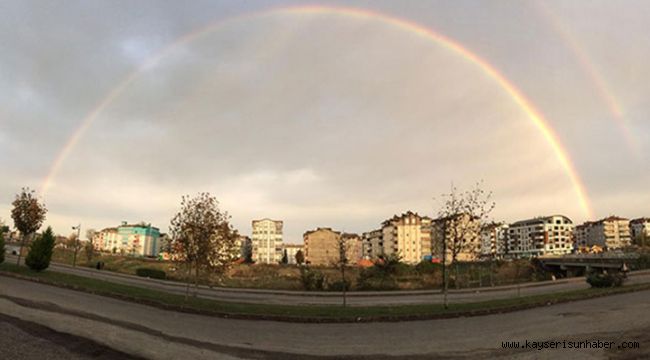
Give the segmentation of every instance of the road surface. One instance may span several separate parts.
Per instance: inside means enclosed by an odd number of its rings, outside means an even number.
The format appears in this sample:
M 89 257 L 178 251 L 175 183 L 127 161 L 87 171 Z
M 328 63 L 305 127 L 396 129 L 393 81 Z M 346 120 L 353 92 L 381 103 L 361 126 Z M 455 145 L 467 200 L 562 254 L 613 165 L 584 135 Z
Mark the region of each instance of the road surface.
M 242 303 L 254 303 L 296 305 L 337 305 L 341 303 L 341 294 L 333 292 L 313 292 L 249 289 L 212 288 L 200 286 L 197 296 L 209 299 Z M 461 303 L 476 302 L 516 297 L 583 289 L 590 287 L 582 276 L 554 281 L 534 282 L 520 285 L 519 289 L 515 286 L 504 286 L 489 288 L 458 290 L 450 290 L 448 300 L 452 303 Z M 418 291 L 348 292 L 347 303 L 351 306 L 397 305 L 436 303 L 443 303 L 442 295 L 439 290 L 422 290 Z M 54 271 L 67 273 L 109 281 L 117 283 L 136 286 L 178 294 L 185 294 L 185 285 L 177 282 L 152 279 L 82 267 L 73 268 L 67 265 L 52 263 L 49 268 Z M 641 271 L 630 274 L 627 284 L 644 283 L 650 283 L 650 271 Z M 7 262 L 16 261 L 16 257 L 7 256 Z
M 489 359 L 493 358 L 536 359 L 633 359 L 650 358 L 650 291 L 644 291 L 556 305 L 503 314 L 464 318 L 388 323 L 314 324 L 227 319 L 180 313 L 27 281 L 0 276 L 0 313 L 28 322 L 38 323 L 57 331 L 85 338 L 133 355 L 153 359 L 319 359 L 331 357 L 341 358 L 378 359 L 400 358 L 419 359 L 441 358 L 452 359 Z M 641 349 L 627 350 L 582 349 L 508 350 L 502 348 L 502 341 L 535 341 L 555 340 L 562 341 L 637 341 Z

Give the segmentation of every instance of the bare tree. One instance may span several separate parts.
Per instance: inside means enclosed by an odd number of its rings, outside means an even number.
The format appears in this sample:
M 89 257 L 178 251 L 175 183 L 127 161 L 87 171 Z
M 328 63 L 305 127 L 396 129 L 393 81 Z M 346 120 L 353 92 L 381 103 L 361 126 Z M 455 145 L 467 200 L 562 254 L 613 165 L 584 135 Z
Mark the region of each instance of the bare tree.
M 453 185 L 450 193 L 442 195 L 443 203 L 438 213 L 438 217 L 433 224 L 432 234 L 435 240 L 434 247 L 441 253 L 444 306 L 448 308 L 448 301 L 447 297 L 448 289 L 447 258 L 451 259 L 450 264 L 456 264 L 460 254 L 466 254 L 470 256 L 476 252 L 480 243 L 480 235 L 482 227 L 487 221 L 489 216 L 496 204 L 491 200 L 492 192 L 484 192 L 481 181 L 471 189 L 460 193 Z
M 41 226 L 45 218 L 47 211 L 45 205 L 39 202 L 34 191 L 27 188 L 22 188 L 21 192 L 16 195 L 15 199 L 12 203 L 13 207 L 11 215 L 14 222 L 14 226 L 20 231 L 22 239 L 18 255 L 17 264 L 19 265 L 22 252 L 27 237 L 32 236 Z
M 201 271 L 211 271 L 218 274 L 223 274 L 232 264 L 235 259 L 233 248 L 235 247 L 235 241 L 238 235 L 229 223 L 230 217 L 226 212 L 222 212 L 219 208 L 217 199 L 209 194 L 204 192 L 192 198 L 183 195 L 181 203 L 181 210 L 172 218 L 170 230 L 172 241 L 172 257 L 175 261 L 186 265 L 188 275 L 187 280 L 186 299 L 189 293 L 190 279 L 194 271 L 195 297 L 198 290 L 198 282 Z
M 94 248 L 94 239 L 96 236 L 97 231 L 94 229 L 90 229 L 86 230 L 86 236 L 88 240 L 88 243 L 84 245 L 84 249 L 86 254 L 87 260 L 90 263 L 92 260 L 94 253 L 95 249 Z
M 345 270 L 349 263 L 348 253 L 349 253 L 351 245 L 347 238 L 342 235 L 338 237 L 336 245 L 337 247 L 337 257 L 334 263 L 335 266 L 339 269 L 341 276 L 343 304 L 344 308 L 347 304 L 347 291 L 348 283 L 345 274 Z

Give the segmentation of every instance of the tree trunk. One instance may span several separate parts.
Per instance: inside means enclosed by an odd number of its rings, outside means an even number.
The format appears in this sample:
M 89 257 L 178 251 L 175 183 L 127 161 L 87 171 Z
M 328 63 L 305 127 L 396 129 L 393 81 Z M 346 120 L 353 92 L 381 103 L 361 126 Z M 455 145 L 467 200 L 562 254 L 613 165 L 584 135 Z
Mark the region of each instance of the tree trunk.
M 197 263 L 195 267 L 195 276 L 194 297 L 196 298 L 198 293 L 198 289 L 199 273 L 200 273 L 199 269 L 199 264 Z
M 22 252 L 27 235 L 23 234 L 21 241 L 21 243 L 18 254 L 17 263 L 15 264 L 20 265 L 20 261 Z
M 191 275 L 191 262 L 188 262 L 187 267 L 186 284 L 185 301 L 187 301 L 189 294 L 190 283 Z
M 442 274 L 443 280 L 442 278 L 443 285 L 442 283 L 443 301 L 444 309 L 448 309 L 448 300 L 447 296 L 448 284 L 447 274 L 446 259 L 446 252 L 447 248 L 446 243 L 446 239 L 443 240 L 442 262 Z
M 341 269 L 343 284 L 343 307 L 346 307 L 346 292 L 347 284 L 345 276 L 345 266 L 342 266 Z

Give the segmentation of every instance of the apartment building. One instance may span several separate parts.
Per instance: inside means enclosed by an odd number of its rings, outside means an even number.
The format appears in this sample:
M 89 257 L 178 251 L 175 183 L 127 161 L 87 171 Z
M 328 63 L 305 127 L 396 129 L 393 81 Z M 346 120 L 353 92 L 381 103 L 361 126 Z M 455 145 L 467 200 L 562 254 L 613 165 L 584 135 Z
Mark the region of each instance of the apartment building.
M 283 222 L 266 218 L 259 220 L 252 220 L 252 255 L 253 261 L 257 263 L 274 264 L 281 262 L 282 256 L 283 228 Z
M 296 258 L 296 254 L 300 251 L 304 252 L 304 247 L 303 245 L 295 244 L 283 244 L 283 257 L 286 253 L 287 259 L 287 263 L 290 264 L 297 264 Z
M 572 221 L 568 217 L 561 215 L 551 215 L 553 216 L 540 217 L 516 222 L 510 225 L 508 231 L 508 254 L 514 257 L 534 257 L 548 255 L 560 255 L 569 254 L 573 251 L 574 243 L 574 226 Z
M 395 215 L 394 217 L 383 222 L 381 232 L 383 247 L 383 254 L 388 255 L 395 254 L 400 256 L 403 262 L 412 264 L 419 263 L 426 255 L 430 255 L 432 247 L 431 242 L 431 219 L 409 211 L 399 216 Z
M 480 235 L 481 239 L 480 252 L 481 257 L 492 259 L 502 259 L 507 253 L 507 245 L 509 225 L 504 223 L 492 223 L 482 228 Z
M 315 230 L 308 231 L 303 234 L 305 257 L 307 264 L 324 266 L 331 265 L 337 262 L 339 258 L 339 249 L 338 244 L 341 234 L 340 232 L 325 227 L 321 228 L 320 227 Z
M 383 256 L 383 244 L 382 229 L 376 229 L 362 234 L 362 248 L 363 258 L 370 260 L 375 260 L 382 256 Z
M 340 236 L 345 240 L 347 248 L 347 258 L 350 264 L 355 264 L 363 258 L 363 243 L 362 239 L 358 234 L 350 233 L 344 233 Z
M 577 227 L 576 232 L 576 244 L 580 247 L 590 247 L 596 245 L 601 247 L 606 250 L 620 249 L 631 244 L 630 220 L 616 216 L 611 216 L 594 222 L 587 222 Z
M 158 256 L 161 250 L 160 232 L 158 228 L 145 223 L 131 224 L 123 222 L 119 227 L 106 228 L 95 234 L 94 239 L 95 247 L 99 250 L 118 254 L 137 256 L 150 256 L 154 257 Z
M 459 261 L 473 261 L 479 258 L 481 249 L 481 224 L 479 220 L 466 213 L 451 216 L 434 219 L 431 226 L 432 247 L 432 252 L 434 256 L 442 258 L 443 246 L 446 245 L 446 253 L 445 262 L 451 262 L 454 258 L 455 252 L 455 259 Z
M 650 245 L 650 218 L 644 218 L 640 218 L 630 221 L 630 227 L 631 235 L 633 242 L 639 245 Z

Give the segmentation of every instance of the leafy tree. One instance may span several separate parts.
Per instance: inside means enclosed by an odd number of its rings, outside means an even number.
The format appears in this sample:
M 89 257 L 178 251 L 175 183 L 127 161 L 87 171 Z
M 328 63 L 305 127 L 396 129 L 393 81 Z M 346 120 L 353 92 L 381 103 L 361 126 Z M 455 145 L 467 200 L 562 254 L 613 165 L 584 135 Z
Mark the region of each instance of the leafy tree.
M 298 250 L 295 255 L 296 262 L 299 266 L 300 265 L 304 264 L 305 260 L 304 254 L 302 250 Z
M 5 247 L 4 234 L 1 230 L 0 233 L 0 263 L 4 262 L 5 258 Z
M 185 264 L 187 268 L 187 283 L 186 298 L 189 292 L 190 278 L 194 271 L 195 296 L 197 290 L 200 273 L 208 270 L 218 274 L 223 274 L 232 264 L 235 259 L 233 249 L 238 235 L 229 222 L 230 218 L 227 212 L 221 212 L 217 199 L 205 191 L 192 198 L 183 195 L 181 203 L 181 210 L 172 218 L 170 230 L 173 241 L 173 258 L 178 262 Z
M 11 214 L 15 227 L 21 234 L 22 238 L 20 248 L 18 255 L 17 264 L 20 264 L 20 260 L 23 248 L 27 237 L 32 236 L 41 226 L 45 218 L 47 211 L 45 205 L 39 202 L 34 191 L 27 188 L 22 188 L 21 192 L 16 195 L 15 199 L 12 203 L 13 207 Z
M 25 260 L 25 264 L 31 269 L 39 272 L 44 270 L 49 266 L 51 259 L 55 242 L 55 238 L 51 228 L 49 226 L 44 233 L 40 236 L 31 244 L 29 252 Z
M 480 235 L 481 229 L 496 204 L 491 200 L 492 193 L 483 191 L 481 181 L 473 189 L 463 192 L 458 192 L 457 188 L 452 186 L 451 193 L 441 195 L 444 200 L 441 208 L 438 213 L 438 218 L 434 223 L 432 230 L 437 243 L 432 244 L 440 252 L 442 263 L 443 291 L 444 307 L 448 308 L 447 295 L 448 290 L 447 257 L 451 257 L 451 264 L 456 263 L 459 254 L 466 252 L 471 253 L 477 250 L 476 246 L 480 243 Z

